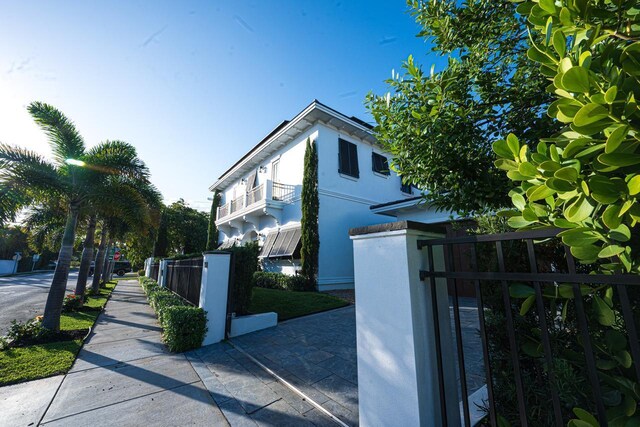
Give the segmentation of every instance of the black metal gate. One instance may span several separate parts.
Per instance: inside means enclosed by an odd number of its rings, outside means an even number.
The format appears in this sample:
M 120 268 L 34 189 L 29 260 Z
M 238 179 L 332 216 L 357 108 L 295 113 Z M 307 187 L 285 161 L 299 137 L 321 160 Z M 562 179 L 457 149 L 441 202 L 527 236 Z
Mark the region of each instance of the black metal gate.
M 165 286 L 197 307 L 199 305 L 201 284 L 203 267 L 203 257 L 197 257 L 195 258 L 176 260 L 168 260 L 167 264 L 166 281 Z
M 159 262 L 155 262 L 151 264 L 150 278 L 157 281 L 158 280 L 159 270 Z
M 615 316 L 615 331 L 627 339 L 632 365 L 618 369 L 633 383 L 640 384 L 640 344 L 638 340 L 640 276 L 628 274 L 591 274 L 593 267 L 576 264 L 570 251 L 556 236 L 559 229 L 540 229 L 512 233 L 458 237 L 418 241 L 418 249 L 425 249 L 429 271 L 420 271 L 420 277 L 433 291 L 434 324 L 438 325 L 441 318 L 437 313 L 436 293 L 451 291 L 455 340 L 465 425 L 470 426 L 470 410 L 467 398 L 467 370 L 465 366 L 465 348 L 462 335 L 458 287 L 461 282 L 470 281 L 474 284 L 488 398 L 486 408 L 491 425 L 496 426 L 502 410 L 511 409 L 518 425 L 526 426 L 537 424 L 530 420 L 530 395 L 523 382 L 523 368 L 529 381 L 531 375 L 538 375 L 541 383 L 548 385 L 548 394 L 538 399 L 547 399 L 549 424 L 563 426 L 572 417 L 571 408 L 561 401 L 558 389 L 563 385 L 557 377 L 560 355 L 571 354 L 577 366 L 584 366 L 585 395 L 591 399 L 591 406 L 583 409 L 593 412 L 601 425 L 607 425 L 607 397 L 603 392 L 603 386 L 610 388 L 607 377 L 603 374 L 603 350 L 597 345 L 604 337 L 603 328 L 594 324 L 592 307 L 600 303 L 605 292 L 612 303 L 611 310 Z M 505 408 L 505 402 L 495 400 L 497 378 L 506 372 L 510 377 L 515 390 L 512 408 Z M 441 327 L 435 327 L 437 359 L 441 409 L 447 425 L 444 381 Z M 500 353 L 497 329 L 487 330 L 488 317 L 501 319 L 504 354 Z M 454 248 L 463 247 L 469 262 L 459 263 L 453 261 Z M 444 254 L 445 271 L 434 271 L 434 254 Z M 526 321 L 537 326 L 533 329 L 523 326 Z M 538 344 L 536 348 L 526 347 L 529 342 Z

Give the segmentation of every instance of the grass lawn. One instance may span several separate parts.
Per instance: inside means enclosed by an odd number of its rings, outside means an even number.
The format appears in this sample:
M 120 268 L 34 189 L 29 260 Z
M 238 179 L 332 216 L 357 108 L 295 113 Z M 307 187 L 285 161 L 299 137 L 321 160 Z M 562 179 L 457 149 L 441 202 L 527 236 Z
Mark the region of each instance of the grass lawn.
M 61 317 L 61 330 L 65 330 L 86 329 L 92 326 L 100 313 L 99 309 L 101 309 L 106 304 L 108 297 L 116 286 L 116 282 L 110 282 L 106 284 L 106 288 L 100 288 L 100 296 L 90 296 L 89 300 L 84 304 L 85 310 L 74 312 L 63 313 Z
M 51 343 L 20 348 L 16 348 L 0 351 L 0 386 L 42 378 L 67 372 L 73 363 L 83 343 L 79 340 Z
M 279 321 L 341 307 L 348 305 L 348 302 L 339 298 L 330 295 L 314 292 L 296 292 L 261 288 L 255 287 L 253 290 L 252 299 L 249 311 L 254 314 L 268 312 L 277 312 Z
M 27 346 L 0 351 L 0 386 L 37 379 L 67 372 L 71 367 L 82 344 L 82 340 L 74 340 Z M 108 297 L 116 286 L 117 282 L 109 282 L 105 288 L 101 288 L 99 296 L 91 297 L 85 305 L 85 309 L 81 311 L 65 313 L 61 314 L 61 330 L 69 330 L 86 329 L 91 328 L 100 313 L 100 309 L 106 304 Z

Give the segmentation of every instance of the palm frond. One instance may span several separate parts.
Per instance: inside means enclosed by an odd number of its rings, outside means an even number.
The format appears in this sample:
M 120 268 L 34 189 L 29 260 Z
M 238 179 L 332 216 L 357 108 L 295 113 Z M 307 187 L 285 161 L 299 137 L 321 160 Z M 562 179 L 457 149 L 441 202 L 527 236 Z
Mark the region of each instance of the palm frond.
M 48 104 L 40 102 L 33 102 L 29 105 L 28 110 L 36 122 L 45 132 L 48 135 L 50 144 L 54 155 L 59 164 L 64 164 L 67 159 L 80 159 L 85 151 L 85 145 L 83 139 L 77 130 L 73 122 L 66 117 L 63 113 L 54 107 Z
M 87 163 L 87 167 L 98 172 L 103 172 L 108 174 L 124 176 L 129 178 L 148 182 L 149 170 L 143 161 L 138 158 L 136 150 L 132 145 L 123 141 L 113 140 L 115 141 L 105 141 L 89 149 L 83 159 Z
M 0 187 L 8 186 L 10 182 L 14 191 L 21 191 L 24 193 L 28 193 L 35 197 L 47 195 L 58 197 L 67 190 L 68 183 L 65 178 L 55 166 L 48 162 L 41 156 L 34 152 L 5 144 L 0 143 Z

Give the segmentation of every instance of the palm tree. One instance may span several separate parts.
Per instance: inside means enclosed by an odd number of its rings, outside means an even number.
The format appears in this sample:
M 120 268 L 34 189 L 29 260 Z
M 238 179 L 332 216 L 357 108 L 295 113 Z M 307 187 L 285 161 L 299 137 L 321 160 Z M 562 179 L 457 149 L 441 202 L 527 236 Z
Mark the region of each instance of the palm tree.
M 92 212 L 90 216 L 80 266 L 76 288 L 75 295 L 84 295 L 91 261 L 93 259 L 94 239 L 98 215 L 107 217 L 120 218 L 126 225 L 140 233 L 145 233 L 147 229 L 153 226 L 151 211 L 158 208 L 161 203 L 161 196 L 155 187 L 146 180 L 139 180 L 118 176 L 110 176 L 93 192 L 89 207 Z M 101 240 L 98 257 L 104 256 L 104 246 L 108 227 L 103 226 L 101 232 Z M 98 260 L 94 269 L 94 283 L 101 273 L 103 263 Z M 97 293 L 99 281 L 97 284 L 92 283 L 92 292 Z
M 59 332 L 61 310 L 65 293 L 74 241 L 78 214 L 95 196 L 96 189 L 100 189 L 107 177 L 114 175 L 126 176 L 139 180 L 148 180 L 148 170 L 144 163 L 138 158 L 134 147 L 121 141 L 107 141 L 87 150 L 83 139 L 72 122 L 61 112 L 52 106 L 39 102 L 32 102 L 27 109 L 36 122 L 47 134 L 53 154 L 53 161 L 48 161 L 37 153 L 5 144 L 0 144 L 0 221 L 13 220 L 20 210 L 35 203 L 56 199 L 63 201 L 67 208 L 65 227 L 57 263 L 44 311 L 43 328 Z

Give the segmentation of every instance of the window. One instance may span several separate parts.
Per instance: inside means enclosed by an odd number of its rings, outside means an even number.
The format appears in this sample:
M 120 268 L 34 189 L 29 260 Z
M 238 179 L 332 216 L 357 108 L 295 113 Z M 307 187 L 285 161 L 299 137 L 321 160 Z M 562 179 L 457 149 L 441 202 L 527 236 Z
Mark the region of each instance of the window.
M 408 194 L 412 194 L 412 185 L 410 184 L 401 183 L 401 191 L 404 193 Z
M 374 152 L 372 154 L 372 170 L 377 173 L 389 176 L 390 172 L 387 158 L 384 156 Z
M 272 162 L 272 181 L 275 182 L 279 182 L 278 180 L 279 170 L 278 172 L 279 166 L 279 159 Z
M 359 176 L 358 160 L 357 155 L 357 148 L 356 144 L 351 143 L 342 139 L 339 139 L 339 173 L 347 175 L 353 177 L 358 178 Z

